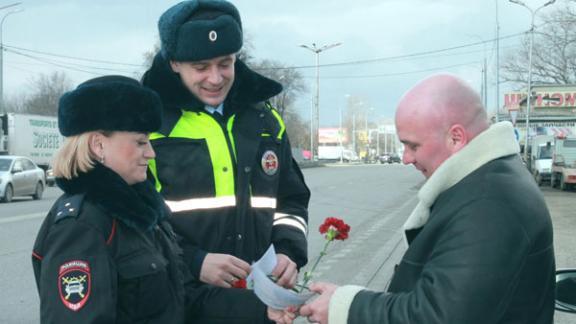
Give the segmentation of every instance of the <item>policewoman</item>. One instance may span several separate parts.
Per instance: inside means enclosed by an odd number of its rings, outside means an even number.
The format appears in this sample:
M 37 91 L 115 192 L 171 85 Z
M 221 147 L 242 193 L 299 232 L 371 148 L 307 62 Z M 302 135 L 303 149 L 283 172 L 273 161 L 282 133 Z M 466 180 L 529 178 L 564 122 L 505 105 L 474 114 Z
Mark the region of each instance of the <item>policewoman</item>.
M 250 270 L 250 263 L 259 259 L 271 243 L 275 246 L 278 262 L 274 273 L 280 285 L 287 287 L 294 285 L 298 269 L 307 263 L 307 237 L 309 192 L 299 168 L 292 158 L 290 146 L 284 123 L 280 115 L 266 100 L 282 92 L 281 85 L 253 71 L 236 56 L 243 44 L 242 24 L 238 10 L 230 2 L 213 0 L 194 0 L 182 2 L 170 8 L 160 17 L 158 25 L 162 47 L 143 79 L 143 84 L 157 92 L 163 101 L 165 118 L 159 131 L 151 134 L 151 141 L 157 155 L 150 167 L 157 189 L 164 197 L 173 214 L 171 221 L 174 229 L 182 238 L 181 244 L 187 261 L 196 279 L 203 283 L 196 291 L 199 296 L 207 297 L 202 304 L 206 320 L 217 317 L 231 305 L 241 305 L 251 299 L 228 289 L 247 276 Z M 263 304 L 256 309 L 245 304 L 245 316 L 265 317 Z M 245 322 L 254 323 L 255 319 L 249 318 Z M 242 322 L 243 318 L 236 318 L 233 322 Z
M 184 268 L 174 235 L 167 220 L 169 212 L 162 198 L 147 179 L 148 161 L 155 156 L 147 135 L 161 126 L 161 102 L 156 93 L 143 87 L 135 80 L 120 76 L 106 76 L 87 81 L 61 97 L 58 114 L 60 132 L 67 137 L 53 163 L 57 184 L 65 192 L 54 204 L 44 221 L 35 241 L 32 260 L 40 301 L 41 323 L 182 323 L 184 315 Z

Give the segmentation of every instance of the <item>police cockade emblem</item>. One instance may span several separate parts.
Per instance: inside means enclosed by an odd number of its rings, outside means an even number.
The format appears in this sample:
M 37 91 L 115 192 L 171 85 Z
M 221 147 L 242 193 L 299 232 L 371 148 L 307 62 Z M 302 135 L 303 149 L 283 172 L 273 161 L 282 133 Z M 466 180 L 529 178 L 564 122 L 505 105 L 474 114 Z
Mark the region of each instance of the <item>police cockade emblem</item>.
M 209 32 L 208 36 L 210 41 L 215 42 L 217 39 L 218 35 L 216 31 L 214 30 L 213 30 Z
M 262 157 L 261 164 L 263 170 L 267 175 L 271 176 L 275 174 L 276 174 L 277 170 L 278 170 L 279 164 L 278 158 L 274 151 L 269 150 L 264 153 Z
M 77 311 L 85 305 L 89 297 L 91 289 L 91 274 L 88 262 L 79 260 L 74 260 L 62 264 L 59 269 L 58 282 L 59 293 L 61 300 L 66 307 L 74 311 Z

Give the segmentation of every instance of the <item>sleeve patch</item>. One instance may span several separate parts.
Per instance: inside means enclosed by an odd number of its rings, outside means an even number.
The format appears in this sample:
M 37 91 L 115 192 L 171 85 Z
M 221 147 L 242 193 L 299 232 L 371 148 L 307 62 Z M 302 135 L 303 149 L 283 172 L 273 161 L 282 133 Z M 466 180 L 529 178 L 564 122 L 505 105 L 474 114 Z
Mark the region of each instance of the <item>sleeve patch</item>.
M 91 289 L 91 274 L 90 267 L 87 261 L 77 260 L 65 262 L 59 267 L 58 280 L 58 286 L 60 299 L 67 308 L 73 311 L 78 311 L 86 304 L 89 298 Z

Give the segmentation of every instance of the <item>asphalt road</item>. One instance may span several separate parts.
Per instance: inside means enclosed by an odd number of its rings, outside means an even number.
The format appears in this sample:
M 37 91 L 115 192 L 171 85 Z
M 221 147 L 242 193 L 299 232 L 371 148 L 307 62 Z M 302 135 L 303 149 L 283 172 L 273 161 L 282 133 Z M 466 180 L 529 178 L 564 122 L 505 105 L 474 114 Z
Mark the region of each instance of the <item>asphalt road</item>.
M 324 240 L 317 229 L 326 217 L 339 217 L 351 225 L 350 238 L 343 242 L 336 242 L 330 246 L 328 253 L 315 272 L 315 279 L 329 281 L 341 284 L 359 284 L 378 290 L 385 290 L 393 267 L 403 253 L 402 234 L 401 226 L 416 202 L 416 193 L 424 178 L 411 167 L 395 164 L 391 165 L 369 165 L 335 166 L 305 169 L 303 171 L 312 192 L 309 227 L 309 253 L 312 263 L 324 244 Z M 17 199 L 11 204 L 0 204 L 0 309 L 0 323 L 38 323 L 38 299 L 31 266 L 31 249 L 38 229 L 45 213 L 60 194 L 58 188 L 48 188 L 41 202 L 26 198 Z M 563 192 L 547 188 L 542 188 L 553 216 L 555 231 L 557 262 L 559 268 L 576 267 L 576 258 L 572 250 L 576 243 L 576 239 L 573 234 L 576 227 L 576 219 L 573 212 L 576 208 L 575 192 Z M 557 314 L 555 323 L 576 323 L 576 314 Z

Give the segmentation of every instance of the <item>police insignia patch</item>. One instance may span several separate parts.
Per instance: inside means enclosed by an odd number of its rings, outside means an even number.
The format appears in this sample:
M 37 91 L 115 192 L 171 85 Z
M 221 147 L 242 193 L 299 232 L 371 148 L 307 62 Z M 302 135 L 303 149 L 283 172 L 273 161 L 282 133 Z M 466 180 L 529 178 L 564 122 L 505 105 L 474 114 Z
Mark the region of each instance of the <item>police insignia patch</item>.
M 58 282 L 59 294 L 62 301 L 65 306 L 73 311 L 77 311 L 85 305 L 89 297 L 91 289 L 91 274 L 88 262 L 79 260 L 72 261 L 69 261 L 61 265 L 59 269 Z
M 263 155 L 261 161 L 261 165 L 263 170 L 266 174 L 270 176 L 274 175 L 277 171 L 279 166 L 278 158 L 274 151 L 268 150 Z

